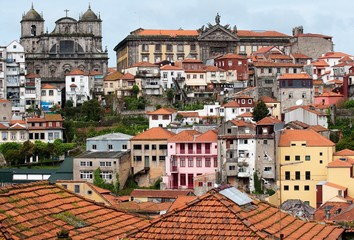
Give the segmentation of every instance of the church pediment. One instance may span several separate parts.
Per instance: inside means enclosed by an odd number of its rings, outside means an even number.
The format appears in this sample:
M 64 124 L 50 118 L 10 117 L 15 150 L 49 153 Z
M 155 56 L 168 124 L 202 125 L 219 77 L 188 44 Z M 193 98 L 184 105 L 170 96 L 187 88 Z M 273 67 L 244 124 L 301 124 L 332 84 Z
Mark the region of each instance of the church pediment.
M 227 28 L 218 24 L 214 26 L 206 31 L 205 31 L 203 26 L 202 29 L 198 38 L 199 41 L 237 41 L 239 40 L 235 33 L 236 32 L 229 29 L 228 25 L 226 26 Z

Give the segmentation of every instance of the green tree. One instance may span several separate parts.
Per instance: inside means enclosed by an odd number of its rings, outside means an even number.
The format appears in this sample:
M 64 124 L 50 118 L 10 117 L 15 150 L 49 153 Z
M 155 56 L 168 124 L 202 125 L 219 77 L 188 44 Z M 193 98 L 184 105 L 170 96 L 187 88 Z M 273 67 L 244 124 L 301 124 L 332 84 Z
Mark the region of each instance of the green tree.
M 103 113 L 103 109 L 97 99 L 91 99 L 93 100 L 85 101 L 81 107 L 81 113 L 83 117 L 86 121 L 100 121 L 102 117 Z
M 32 157 L 34 154 L 34 144 L 30 141 L 28 140 L 24 142 L 20 150 L 21 154 L 22 153 L 24 157 L 24 162 L 28 162 L 31 156 Z
M 252 113 L 253 119 L 253 121 L 257 122 L 267 116 L 268 116 L 269 112 L 268 108 L 262 100 L 259 100 L 254 108 Z
M 256 172 L 254 172 L 254 181 L 255 193 L 258 194 L 262 194 L 262 193 L 261 178 L 260 180 Z
M 138 86 L 137 85 L 133 85 L 132 88 L 132 92 L 135 97 L 136 99 L 138 94 L 139 94 L 140 90 Z
M 109 190 L 114 193 L 118 194 L 120 185 L 119 180 L 119 176 L 120 175 L 116 174 L 116 178 L 117 180 L 115 184 L 112 180 L 112 183 L 107 183 L 101 176 L 101 172 L 100 168 L 98 168 L 94 171 L 93 175 L 94 174 L 93 184 L 98 187 Z
M 171 103 L 173 101 L 174 97 L 174 91 L 172 89 L 168 89 L 166 93 L 167 97 L 167 100 Z

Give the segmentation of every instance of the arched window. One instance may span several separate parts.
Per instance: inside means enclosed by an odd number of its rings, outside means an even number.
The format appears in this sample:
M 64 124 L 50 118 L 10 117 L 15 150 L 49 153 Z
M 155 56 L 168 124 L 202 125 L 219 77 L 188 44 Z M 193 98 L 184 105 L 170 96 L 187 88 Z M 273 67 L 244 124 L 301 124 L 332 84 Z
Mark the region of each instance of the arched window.
M 31 27 L 31 36 L 36 36 L 36 27 L 37 26 L 33 25 Z

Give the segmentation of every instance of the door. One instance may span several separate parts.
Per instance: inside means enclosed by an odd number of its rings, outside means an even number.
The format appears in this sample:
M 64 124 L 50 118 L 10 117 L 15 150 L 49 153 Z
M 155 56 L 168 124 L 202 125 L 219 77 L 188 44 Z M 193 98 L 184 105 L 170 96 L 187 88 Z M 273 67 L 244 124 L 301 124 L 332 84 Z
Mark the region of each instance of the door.
M 188 174 L 188 187 L 189 189 L 193 189 L 193 181 L 194 179 L 193 174 Z

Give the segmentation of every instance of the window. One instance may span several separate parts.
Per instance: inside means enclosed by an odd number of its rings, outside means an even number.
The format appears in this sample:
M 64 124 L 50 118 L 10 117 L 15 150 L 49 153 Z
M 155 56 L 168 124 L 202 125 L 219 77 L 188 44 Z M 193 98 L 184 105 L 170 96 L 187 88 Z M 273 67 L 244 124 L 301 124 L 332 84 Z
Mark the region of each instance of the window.
M 92 166 L 92 161 L 81 161 L 80 164 L 80 166 Z
M 257 46 L 252 46 L 252 52 L 254 52 L 258 50 Z
M 272 167 L 264 167 L 264 171 L 272 171 Z
M 155 46 L 155 50 L 156 52 L 160 52 L 161 50 L 161 44 L 156 44 Z
M 54 90 L 49 90 L 49 96 L 53 96 L 54 94 Z
M 67 184 L 62 184 L 62 187 L 65 189 L 67 189 Z
M 191 52 L 192 51 L 196 51 L 196 44 L 191 44 L 190 47 Z
M 177 47 L 177 51 L 179 52 L 183 52 L 184 50 L 184 46 L 182 44 L 178 44 Z
M 269 68 L 268 71 L 269 74 L 273 73 L 272 72 L 272 68 Z
M 305 158 L 306 161 L 310 161 L 310 155 L 306 155 Z
M 197 79 L 197 74 L 193 74 L 193 79 Z
M 324 154 L 321 152 L 318 154 L 321 156 Z
M 321 164 L 324 162 L 321 160 L 318 162 Z
M 123 144 L 122 147 L 123 150 L 127 150 L 127 145 L 125 144 Z
M 80 178 L 83 179 L 92 179 L 93 177 L 93 172 L 91 171 L 80 171 Z
M 267 144 L 268 143 L 267 140 L 263 140 L 263 144 Z
M 290 180 L 290 171 L 285 171 L 285 180 Z
M 305 174 L 305 179 L 307 180 L 311 180 L 311 172 L 310 171 L 306 171 Z
M 74 81 L 75 83 L 75 78 L 73 76 L 71 79 L 72 84 Z
M 211 167 L 211 159 L 209 158 L 205 158 L 205 167 Z
M 295 174 L 295 178 L 296 180 L 300 180 L 300 171 L 296 171 Z
M 88 195 L 92 195 L 92 191 L 90 190 L 88 190 L 87 193 Z
M 46 96 L 46 90 L 41 90 L 41 96 Z
M 285 156 L 285 161 L 290 161 L 290 156 L 288 155 Z
M 305 185 L 304 188 L 305 191 L 309 191 L 310 190 L 310 186 L 309 185 Z
M 294 187 L 294 191 L 299 191 L 299 185 L 295 185 Z
M 152 156 L 152 161 L 156 161 L 157 159 L 157 157 L 156 156 Z
M 134 150 L 140 150 L 143 148 L 141 147 L 143 146 L 134 144 L 133 147 Z
M 236 166 L 229 166 L 229 170 L 231 171 L 236 170 Z
M 166 50 L 167 52 L 171 52 L 173 49 L 173 48 L 172 44 L 167 44 L 166 46 Z
M 188 167 L 193 167 L 194 163 L 193 158 L 188 158 Z
M 228 66 L 232 66 L 232 60 L 228 60 Z
M 110 167 L 111 166 L 111 162 L 107 161 L 103 162 L 100 162 L 100 166 L 103 167 L 107 167 L 105 166 Z
M 48 132 L 48 140 L 53 140 L 54 136 L 54 134 L 50 132 L 49 134 Z
M 202 167 L 202 158 L 199 158 L 199 156 L 196 160 L 196 167 Z
M 295 156 L 295 161 L 300 161 L 300 156 L 298 155 Z
M 111 150 L 113 149 L 113 145 L 112 144 L 108 144 L 108 149 Z
M 147 144 L 145 145 L 144 146 L 144 150 L 149 150 L 149 145 Z
M 186 184 L 186 174 L 180 174 L 180 184 L 181 186 L 185 186 Z
M 163 156 L 159 156 L 159 161 L 165 161 L 165 158 L 167 157 Z
M 284 189 L 283 187 L 284 191 L 289 191 L 289 186 L 288 185 L 284 185 Z
M 198 183 L 198 187 L 203 187 L 203 182 L 199 181 Z
M 210 143 L 206 143 L 205 146 L 205 154 L 210 154 Z
M 218 167 L 218 161 L 216 157 L 212 160 L 214 160 L 214 166 L 215 168 Z
M 142 51 L 146 52 L 150 49 L 149 48 L 148 44 L 142 44 Z
M 80 185 L 74 185 L 74 192 L 76 193 L 80 193 Z
M 136 156 L 134 157 L 135 161 L 142 161 L 142 157 L 140 156 Z
M 163 117 L 163 120 L 169 120 L 170 119 L 169 115 L 163 115 L 162 119 Z
M 102 171 L 100 174 L 101 178 L 107 180 L 111 180 L 112 178 L 112 174 L 113 176 L 112 172 L 106 171 Z
M 183 157 L 184 158 L 180 158 L 180 167 L 185 167 L 185 158 Z
M 160 146 L 159 144 L 159 149 L 162 150 L 166 150 L 167 148 L 167 144 L 161 144 Z
M 210 187 L 214 186 L 213 185 L 213 183 L 211 182 L 207 182 L 207 186 Z

